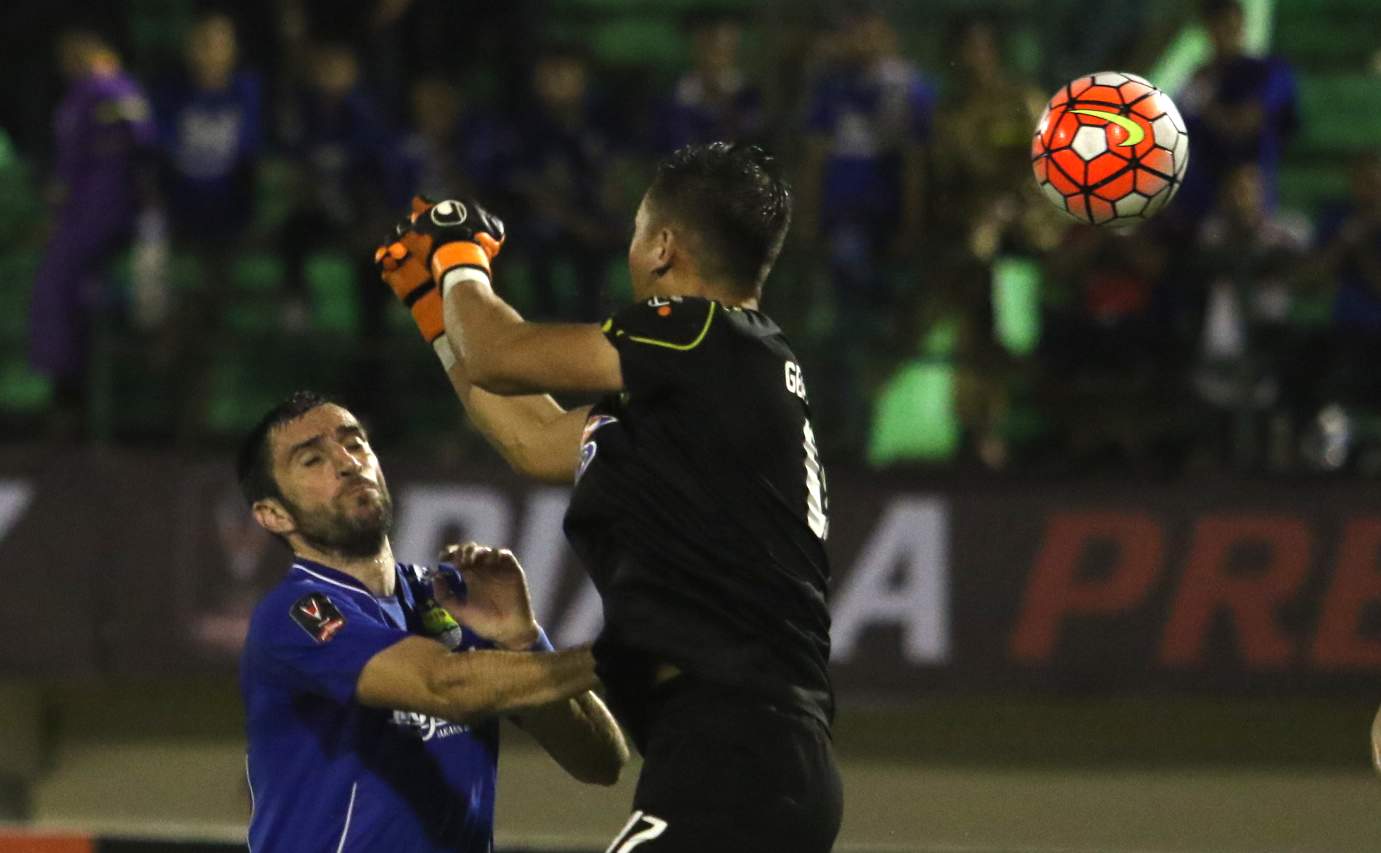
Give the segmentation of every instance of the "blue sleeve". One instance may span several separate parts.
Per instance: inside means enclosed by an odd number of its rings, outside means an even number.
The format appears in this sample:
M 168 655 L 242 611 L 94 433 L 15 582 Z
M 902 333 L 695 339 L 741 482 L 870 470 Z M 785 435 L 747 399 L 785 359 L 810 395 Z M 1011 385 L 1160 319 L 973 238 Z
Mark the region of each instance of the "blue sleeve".
M 343 705 L 353 700 L 361 671 L 372 657 L 406 637 L 408 633 L 380 623 L 377 617 L 372 618 L 356 605 L 354 595 L 301 590 L 293 595 L 275 596 L 267 601 L 256 615 L 249 639 L 249 656 L 271 682 L 290 691 L 324 696 Z

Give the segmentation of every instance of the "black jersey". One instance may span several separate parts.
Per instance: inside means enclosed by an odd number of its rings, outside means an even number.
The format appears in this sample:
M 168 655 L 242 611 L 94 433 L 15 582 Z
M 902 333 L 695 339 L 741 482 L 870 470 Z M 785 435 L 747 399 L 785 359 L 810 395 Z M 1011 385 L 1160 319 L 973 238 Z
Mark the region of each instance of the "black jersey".
M 606 624 L 595 647 L 599 670 L 622 721 L 640 738 L 638 716 L 653 664 L 666 661 L 703 680 L 746 688 L 801 707 L 826 722 L 832 717 L 832 691 L 827 670 L 829 639 L 826 483 L 818 460 L 801 369 L 780 329 L 763 314 L 697 298 L 657 299 L 629 306 L 605 323 L 604 332 L 620 353 L 625 390 L 596 404 L 585 428 L 576 486 L 565 520 L 565 531 L 602 597 Z

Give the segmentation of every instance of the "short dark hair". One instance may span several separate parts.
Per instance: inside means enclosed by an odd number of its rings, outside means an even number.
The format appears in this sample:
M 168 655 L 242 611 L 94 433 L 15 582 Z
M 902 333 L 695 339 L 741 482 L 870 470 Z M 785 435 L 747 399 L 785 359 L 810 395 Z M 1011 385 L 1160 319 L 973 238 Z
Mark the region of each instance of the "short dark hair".
M 670 155 L 660 163 L 647 195 L 656 214 L 667 218 L 700 238 L 705 252 L 696 258 L 704 275 L 722 280 L 743 296 L 758 294 L 783 244 L 791 220 L 792 200 L 790 186 L 778 172 L 774 158 L 756 145 L 716 142 L 708 144 L 686 146 Z
M 281 499 L 283 496 L 274 476 L 271 449 L 271 434 L 277 427 L 295 420 L 320 406 L 339 403 L 311 390 L 298 390 L 270 409 L 248 433 L 239 448 L 236 465 L 237 478 L 244 497 L 251 506 L 261 499 L 272 497 Z

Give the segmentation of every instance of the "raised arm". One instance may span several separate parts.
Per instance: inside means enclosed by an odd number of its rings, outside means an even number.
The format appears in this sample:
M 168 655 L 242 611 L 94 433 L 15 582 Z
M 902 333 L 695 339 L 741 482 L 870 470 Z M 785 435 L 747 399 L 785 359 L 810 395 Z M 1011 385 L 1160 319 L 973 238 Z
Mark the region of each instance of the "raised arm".
M 565 411 L 548 395 L 501 396 L 487 391 L 470 383 L 465 363 L 458 361 L 447 370 L 448 378 L 470 421 L 505 460 L 515 472 L 547 482 L 568 484 L 573 481 L 578 459 L 581 435 L 590 410 L 589 406 Z
M 552 324 L 527 322 L 494 292 L 488 276 L 466 266 L 442 273 L 446 337 L 458 362 L 464 362 L 469 379 L 477 386 L 492 393 L 506 395 L 554 392 L 612 392 L 624 388 L 618 353 L 597 324 Z
M 489 282 L 489 261 L 502 241 L 503 225 L 476 206 L 474 215 L 499 235 L 467 229 L 464 234 L 485 244 L 463 240 L 445 245 L 448 251 L 434 251 L 437 235 L 404 230 L 397 241 L 379 247 L 375 256 L 385 283 L 411 312 L 422 335 L 437 354 L 457 396 L 475 426 L 517 472 L 550 482 L 571 483 L 578 459 L 579 441 L 589 409 L 565 410 L 546 394 L 498 395 L 474 382 L 476 365 L 456 356 L 462 349 L 449 342 L 443 317 L 442 289 L 435 283 L 428 259 L 439 254 L 444 262 L 436 265 Z M 412 203 L 414 216 L 430 215 L 431 203 L 419 197 Z M 504 304 L 508 321 L 522 323 L 516 312 Z M 445 238 L 447 226 L 425 220 Z

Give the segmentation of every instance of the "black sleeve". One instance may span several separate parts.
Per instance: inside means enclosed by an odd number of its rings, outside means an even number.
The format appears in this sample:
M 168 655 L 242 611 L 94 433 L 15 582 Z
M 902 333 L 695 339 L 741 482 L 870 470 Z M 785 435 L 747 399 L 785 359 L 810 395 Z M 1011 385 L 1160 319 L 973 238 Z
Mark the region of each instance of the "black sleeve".
M 605 322 L 602 330 L 619 353 L 626 391 L 635 396 L 691 386 L 711 380 L 718 367 L 716 359 L 725 344 L 722 333 L 725 327 L 722 305 L 705 298 L 655 298 L 626 307 Z

